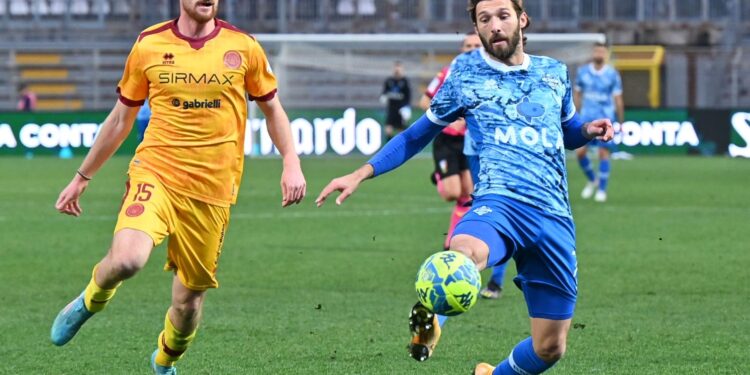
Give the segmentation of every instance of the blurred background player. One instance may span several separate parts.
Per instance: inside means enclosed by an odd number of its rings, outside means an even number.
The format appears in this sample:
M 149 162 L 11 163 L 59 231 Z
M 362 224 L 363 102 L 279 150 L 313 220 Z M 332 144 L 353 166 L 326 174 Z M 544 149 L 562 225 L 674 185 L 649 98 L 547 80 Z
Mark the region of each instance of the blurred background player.
M 389 139 L 399 132 L 405 129 L 410 113 L 411 91 L 409 82 L 405 75 L 405 70 L 403 64 L 399 61 L 395 61 L 393 69 L 393 75 L 385 80 L 381 97 L 381 102 L 386 105 L 386 119 L 385 128 L 386 138 Z
M 127 60 L 124 73 L 118 86 L 119 100 L 103 124 L 94 144 L 72 180 L 59 196 L 56 206 L 59 212 L 75 216 L 82 214 L 79 199 L 91 179 L 120 146 L 130 132 L 139 108 L 149 98 L 154 117 L 149 125 L 149 136 L 139 145 L 129 167 L 127 185 L 109 253 L 93 268 L 91 279 L 83 292 L 58 313 L 51 330 L 51 341 L 58 346 L 68 343 L 88 319 L 105 308 L 119 286 L 145 266 L 154 247 L 168 238 L 166 270 L 172 271 L 172 300 L 151 359 L 152 370 L 158 374 L 176 374 L 175 362 L 180 359 L 196 335 L 206 291 L 218 287 L 216 273 L 232 206 L 236 201 L 244 163 L 243 134 L 247 116 L 247 98 L 255 100 L 267 119 L 269 134 L 284 160 L 281 181 L 283 207 L 300 202 L 304 196 L 306 184 L 294 146 L 288 118 L 277 96 L 277 83 L 261 46 L 250 36 L 216 17 L 219 1 L 181 0 L 180 18 L 152 26 L 140 34 Z M 209 77 L 201 81 L 186 82 L 189 78 L 174 78 L 175 71 L 183 77 Z
M 35 93 L 25 84 L 20 86 L 19 93 L 20 97 L 16 107 L 17 110 L 23 112 L 32 112 L 36 110 L 37 104 L 37 97 Z
M 148 98 L 141 107 L 137 114 L 136 118 L 137 138 L 138 143 L 142 142 L 144 138 L 146 129 L 147 129 L 151 116 L 151 111 Z
M 471 258 L 479 269 L 506 262 L 513 256 L 519 273 L 514 281 L 522 291 L 527 305 L 531 335 L 518 343 L 507 358 L 495 367 L 486 363 L 479 363 L 473 372 L 478 375 L 517 375 L 540 374 L 551 368 L 564 354 L 578 293 L 575 229 L 568 199 L 565 150 L 578 148 L 597 136 L 609 141 L 613 134 L 611 122 L 607 118 L 584 123 L 576 113 L 566 65 L 551 58 L 525 54 L 521 35 L 530 22 L 520 0 L 470 0 L 469 11 L 484 47 L 457 57 L 443 86 L 433 99 L 429 110 L 409 128 L 391 141 L 364 165 L 352 173 L 332 180 L 322 191 L 316 201 L 319 207 L 334 190 L 341 192 L 335 203 L 340 204 L 357 190 L 362 182 L 397 168 L 421 150 L 448 125 L 463 116 L 475 139 L 479 139 L 480 174 L 471 211 L 466 214 L 455 229 L 450 248 Z M 440 317 L 418 302 L 411 310 L 409 326 L 412 336 L 408 352 L 415 360 L 424 361 L 433 354 L 441 334 L 440 326 L 447 317 Z M 537 134 L 520 142 L 518 135 Z M 508 107 L 515 109 L 509 115 Z
M 600 118 L 606 118 L 620 123 L 624 123 L 624 106 L 621 76 L 616 69 L 607 63 L 609 51 L 605 44 L 596 44 L 593 49 L 592 62 L 582 66 L 578 69 L 575 83 L 574 100 L 583 120 L 587 122 Z M 607 188 L 611 170 L 610 155 L 615 146 L 614 141 L 603 143 L 595 140 L 590 143 L 591 146 L 598 146 L 599 164 L 599 172 L 598 177 L 595 173 L 587 153 L 588 147 L 584 146 L 576 151 L 579 164 L 588 181 L 581 193 L 582 198 L 587 199 L 593 196 L 596 202 L 605 202 L 607 198 Z
M 450 220 L 449 228 L 444 243 L 444 248 L 447 249 L 455 226 L 463 215 L 467 212 L 470 207 L 471 194 L 473 190 L 473 183 L 467 160 L 463 153 L 466 125 L 465 120 L 461 118 L 448 126 L 434 139 L 432 151 L 435 169 L 432 175 L 432 181 L 436 184 L 439 195 L 447 202 L 456 202 Z M 423 110 L 429 109 L 430 102 L 442 85 L 449 73 L 450 66 L 445 66 L 430 83 L 421 98 L 419 104 Z M 465 35 L 462 43 L 461 52 L 467 52 L 477 48 L 481 48 L 481 42 L 476 32 L 470 32 Z

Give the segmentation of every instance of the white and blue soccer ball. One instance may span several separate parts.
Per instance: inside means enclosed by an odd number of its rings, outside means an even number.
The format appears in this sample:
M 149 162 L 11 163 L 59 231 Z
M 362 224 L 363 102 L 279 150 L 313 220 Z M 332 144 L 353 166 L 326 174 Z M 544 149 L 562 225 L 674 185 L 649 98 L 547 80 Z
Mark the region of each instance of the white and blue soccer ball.
M 415 287 L 419 301 L 432 312 L 442 315 L 451 316 L 457 315 L 467 311 L 476 303 L 481 285 L 481 276 L 473 261 L 460 252 L 452 251 L 444 251 L 431 255 L 421 266 L 418 272 Z

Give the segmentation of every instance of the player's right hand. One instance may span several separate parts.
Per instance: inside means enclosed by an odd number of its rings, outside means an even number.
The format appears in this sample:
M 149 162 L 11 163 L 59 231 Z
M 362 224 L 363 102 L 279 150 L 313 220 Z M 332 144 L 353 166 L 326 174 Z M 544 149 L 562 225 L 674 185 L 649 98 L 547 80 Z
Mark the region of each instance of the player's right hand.
M 88 181 L 76 175 L 70 183 L 62 190 L 54 207 L 61 213 L 77 217 L 81 215 L 82 209 L 79 203 L 79 199 L 85 190 L 88 184 Z
M 340 192 L 340 194 L 336 199 L 336 204 L 341 205 L 350 195 L 354 193 L 362 181 L 372 176 L 372 166 L 366 164 L 365 166 L 352 173 L 332 180 L 321 192 L 315 202 L 316 202 L 317 207 L 321 207 L 329 195 L 336 191 Z

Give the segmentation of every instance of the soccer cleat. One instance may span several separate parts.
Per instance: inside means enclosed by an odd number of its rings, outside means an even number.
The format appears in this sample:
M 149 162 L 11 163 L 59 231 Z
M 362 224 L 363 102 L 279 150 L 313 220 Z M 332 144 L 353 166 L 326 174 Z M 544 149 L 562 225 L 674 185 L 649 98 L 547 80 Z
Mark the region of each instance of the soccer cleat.
M 607 193 L 605 192 L 606 191 L 598 190 L 595 195 L 594 198 L 595 202 L 599 202 L 601 203 L 606 202 L 607 198 Z
M 597 187 L 597 183 L 595 182 L 588 182 L 584 188 L 581 193 L 581 197 L 584 199 L 588 199 L 592 197 L 593 196 L 595 192 Z
M 160 375 L 177 375 L 177 370 L 175 366 L 161 366 L 156 363 L 156 357 L 158 353 L 159 349 L 157 348 L 153 353 L 151 357 L 151 367 L 155 374 Z
M 490 365 L 491 364 L 483 363 L 479 363 L 475 368 L 473 374 L 476 375 L 492 375 L 492 374 L 495 369 L 496 368 Z
M 489 281 L 487 287 L 483 288 L 480 292 L 480 296 L 484 299 L 499 299 L 502 295 L 502 287 L 498 285 L 492 281 Z
M 408 346 L 409 354 L 412 358 L 420 362 L 427 360 L 432 355 L 441 335 L 441 331 L 437 316 L 419 302 L 417 302 L 411 310 L 409 318 L 409 326 L 412 336 L 412 340 Z
M 54 345 L 59 346 L 64 345 L 74 337 L 80 328 L 94 313 L 89 312 L 85 306 L 84 299 L 85 291 L 72 301 L 64 308 L 59 312 L 53 323 L 51 330 L 51 340 Z

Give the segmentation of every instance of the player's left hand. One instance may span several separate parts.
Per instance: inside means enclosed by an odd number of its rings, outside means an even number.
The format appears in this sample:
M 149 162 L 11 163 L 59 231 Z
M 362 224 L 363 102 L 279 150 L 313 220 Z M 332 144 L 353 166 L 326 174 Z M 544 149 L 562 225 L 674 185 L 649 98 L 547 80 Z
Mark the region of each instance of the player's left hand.
M 293 204 L 299 204 L 306 195 L 306 181 L 300 166 L 299 162 L 288 165 L 285 162 L 281 178 L 282 202 L 282 207 L 287 207 Z
M 590 140 L 595 138 L 602 141 L 607 142 L 613 139 L 614 134 L 614 130 L 611 121 L 608 119 L 599 119 L 590 122 L 585 125 L 583 131 L 586 138 Z

